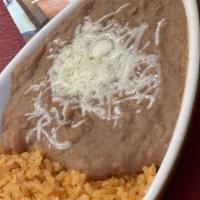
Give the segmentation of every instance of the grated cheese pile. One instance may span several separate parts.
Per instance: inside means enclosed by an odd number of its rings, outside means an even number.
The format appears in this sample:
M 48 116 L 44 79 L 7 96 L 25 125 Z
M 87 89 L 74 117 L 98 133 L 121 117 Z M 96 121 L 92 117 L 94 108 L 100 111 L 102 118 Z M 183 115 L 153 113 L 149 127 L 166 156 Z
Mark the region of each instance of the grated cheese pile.
M 130 30 L 127 24 L 124 26 L 119 25 L 113 20 L 108 22 L 106 26 L 103 26 L 99 21 L 94 22 L 89 18 L 87 17 L 85 22 L 81 28 L 80 25 L 71 44 L 65 46 L 54 61 L 54 64 L 48 74 L 50 78 L 53 98 L 65 98 L 69 104 L 77 104 L 80 106 L 83 116 L 92 113 L 104 120 L 114 120 L 122 117 L 123 112 L 120 108 L 120 104 L 125 101 L 134 100 L 138 104 L 145 100 L 149 100 L 148 108 L 150 108 L 155 101 L 160 81 L 160 67 L 158 61 L 158 56 L 153 54 L 148 55 L 142 51 L 139 47 L 144 34 L 149 25 L 143 24 Z M 143 49 L 149 44 L 146 43 Z M 141 66 L 146 66 L 141 70 Z M 153 73 L 149 73 L 153 70 Z

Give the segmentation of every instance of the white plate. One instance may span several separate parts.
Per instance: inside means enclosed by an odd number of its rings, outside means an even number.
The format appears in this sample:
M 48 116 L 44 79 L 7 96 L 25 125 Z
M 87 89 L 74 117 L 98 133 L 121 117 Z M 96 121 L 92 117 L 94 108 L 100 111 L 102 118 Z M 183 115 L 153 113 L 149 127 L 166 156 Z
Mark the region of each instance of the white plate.
M 157 198 L 163 189 L 171 173 L 182 147 L 186 134 L 187 129 L 191 116 L 193 106 L 197 89 L 198 80 L 199 72 L 199 23 L 197 2 L 194 0 L 183 0 L 187 16 L 188 22 L 189 48 L 189 59 L 188 72 L 187 74 L 183 100 L 181 109 L 171 142 L 157 175 L 154 181 L 144 199 L 147 200 L 153 200 Z M 65 9 L 43 28 L 39 33 L 34 36 L 31 40 L 18 54 L 9 64 L 5 69 L 0 75 L 0 134 L 2 131 L 2 114 L 5 106 L 9 100 L 10 96 L 11 84 L 12 83 L 11 76 L 12 71 L 18 64 L 32 53 L 37 47 L 40 43 L 49 33 L 55 29 L 57 25 L 77 7 L 83 0 L 74 0 Z

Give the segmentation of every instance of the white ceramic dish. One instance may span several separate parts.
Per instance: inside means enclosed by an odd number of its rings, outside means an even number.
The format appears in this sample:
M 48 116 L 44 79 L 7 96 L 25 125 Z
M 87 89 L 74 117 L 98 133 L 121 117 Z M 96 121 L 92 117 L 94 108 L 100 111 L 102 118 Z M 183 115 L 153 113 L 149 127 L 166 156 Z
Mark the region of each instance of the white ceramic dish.
M 183 101 L 181 109 L 179 116 L 170 145 L 161 166 L 155 179 L 144 199 L 147 200 L 152 200 L 157 199 L 167 181 L 167 180 L 171 173 L 182 147 L 186 134 L 187 129 L 190 119 L 197 89 L 198 80 L 199 72 L 199 26 L 198 9 L 196 0 L 183 0 L 187 16 L 188 22 L 189 48 L 189 62 Z M 25 58 L 29 56 L 40 43 L 51 31 L 55 29 L 57 25 L 77 7 L 83 0 L 75 0 L 67 7 L 37 34 L 20 52 L 9 64 L 6 68 L 0 75 L 0 134 L 2 131 L 2 114 L 5 106 L 9 100 L 10 95 L 11 83 L 12 83 L 11 76 L 12 70 Z

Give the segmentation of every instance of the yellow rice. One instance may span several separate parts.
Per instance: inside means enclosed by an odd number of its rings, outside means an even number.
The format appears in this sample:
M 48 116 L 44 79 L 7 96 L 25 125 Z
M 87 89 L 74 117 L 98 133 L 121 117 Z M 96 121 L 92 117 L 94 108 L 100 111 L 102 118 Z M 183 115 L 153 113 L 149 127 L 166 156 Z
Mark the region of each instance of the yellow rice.
M 143 198 L 154 178 L 156 174 L 156 167 L 153 165 L 149 167 L 144 167 L 142 173 L 135 176 L 112 177 L 102 181 L 91 181 L 87 179 L 87 175 L 74 170 L 64 170 L 59 163 L 52 162 L 44 156 L 40 150 L 36 149 L 30 152 L 26 152 L 21 154 L 12 153 L 0 152 L 0 200 L 139 200 Z

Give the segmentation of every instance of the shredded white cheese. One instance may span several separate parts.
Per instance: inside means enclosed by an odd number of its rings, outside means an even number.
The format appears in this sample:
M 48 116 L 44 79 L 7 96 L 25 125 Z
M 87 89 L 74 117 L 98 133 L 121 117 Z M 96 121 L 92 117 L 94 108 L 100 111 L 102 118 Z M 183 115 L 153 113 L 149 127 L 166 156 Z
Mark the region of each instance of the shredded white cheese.
M 34 4 L 40 1 L 41 0 L 31 0 L 31 3 Z
M 118 14 L 125 9 L 131 4 L 129 3 L 127 3 L 119 7 L 116 11 L 108 13 L 109 14 L 105 15 L 96 22 L 100 23 L 105 20 L 108 19 L 108 18 Z
M 57 149 L 60 150 L 64 150 L 70 148 L 71 144 L 69 141 L 62 142 L 58 142 L 56 137 L 56 133 L 59 128 L 63 125 L 67 124 L 67 121 L 63 122 L 60 119 L 60 117 L 58 111 L 57 112 L 56 108 L 52 108 L 51 111 L 49 111 L 46 104 L 44 105 L 42 105 L 41 99 L 43 95 L 41 91 L 38 96 L 35 98 L 34 103 L 34 111 L 31 113 L 26 113 L 25 116 L 28 120 L 32 120 L 33 119 L 38 118 L 38 120 L 36 126 L 36 127 L 29 131 L 29 132 L 26 139 L 27 142 L 30 142 L 30 140 L 34 135 L 36 132 L 36 137 L 37 141 L 41 141 L 42 137 L 43 136 L 47 138 L 50 144 L 51 145 Z M 47 133 L 46 129 L 45 131 L 45 128 L 50 126 L 53 119 L 55 119 L 57 122 L 57 127 L 52 127 L 50 132 Z M 51 113 L 55 113 L 55 117 L 53 118 L 51 115 Z
M 166 20 L 164 17 L 163 19 L 162 19 L 158 22 L 157 27 L 155 33 L 155 44 L 158 46 L 160 43 L 160 31 L 161 27 Z
M 141 43 L 144 35 L 148 28 L 148 24 L 144 23 L 130 29 L 128 23 L 122 25 L 113 20 L 107 20 L 107 23 L 102 24 L 103 21 L 120 12 L 129 6 L 129 4 L 125 4 L 114 12 L 108 14 L 96 21 L 92 21 L 91 17 L 86 17 L 84 24 L 77 26 L 74 37 L 70 44 L 66 45 L 66 41 L 62 39 L 54 39 L 53 44 L 59 46 L 59 53 L 55 53 L 51 46 L 47 58 L 53 59 L 53 65 L 47 73 L 48 80 L 32 86 L 24 93 L 27 94 L 32 91 L 38 92 L 38 96 L 34 100 L 34 112 L 24 114 L 27 120 L 37 119 L 36 126 L 28 133 L 27 142 L 35 133 L 38 141 L 43 137 L 47 138 L 51 146 L 60 150 L 64 150 L 70 148 L 71 144 L 68 140 L 60 144 L 56 137 L 60 127 L 64 125 L 71 125 L 71 128 L 77 128 L 85 124 L 86 120 L 83 118 L 87 115 L 94 115 L 102 120 L 112 121 L 115 127 L 120 119 L 123 118 L 123 112 L 122 105 L 128 101 L 132 101 L 137 107 L 135 114 L 142 112 L 142 108 L 139 107 L 142 102 L 147 102 L 147 109 L 150 109 L 155 101 L 158 93 L 161 76 L 160 65 L 158 61 L 159 57 L 155 54 L 148 54 L 143 51 L 151 44 L 149 40 L 142 47 Z M 47 109 L 47 105 L 43 104 L 41 100 L 45 92 L 51 88 L 52 102 L 58 102 L 62 112 L 59 112 L 55 107 Z M 75 122 L 68 118 L 66 114 L 69 109 L 80 109 L 83 119 Z M 156 46 L 159 42 L 159 34 L 160 26 L 164 21 L 161 20 L 158 24 L 155 35 Z M 46 127 L 51 127 L 52 120 L 56 121 L 56 126 L 51 128 L 47 133 Z M 44 87 L 45 83 L 47 88 Z
M 138 104 L 145 100 L 149 100 L 148 108 L 151 107 L 156 98 L 158 88 L 160 81 L 160 67 L 158 61 L 158 56 L 154 54 L 147 54 L 141 50 L 149 45 L 149 41 L 142 47 L 140 47 L 142 39 L 148 27 L 148 25 L 144 23 L 139 26 L 132 29 L 122 26 L 116 22 L 109 20 L 105 27 L 98 21 L 94 22 L 89 18 L 87 17 L 82 27 L 78 26 L 78 30 L 72 42 L 64 47 L 56 58 L 52 67 L 48 73 L 50 79 L 52 91 L 52 98 L 63 98 L 71 105 L 78 103 L 83 115 L 90 114 L 94 114 L 104 120 L 114 120 L 117 118 L 121 118 L 124 112 L 116 113 L 114 112 L 115 106 L 129 100 L 134 100 Z M 120 94 L 125 96 L 123 99 L 119 98 Z M 142 71 L 140 71 L 140 66 L 144 66 Z

